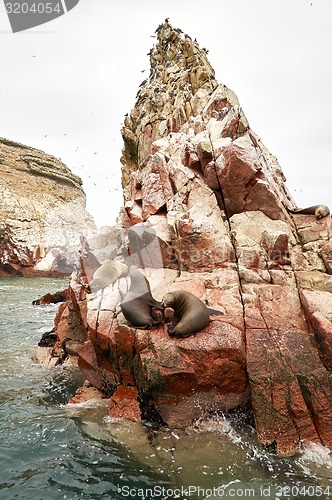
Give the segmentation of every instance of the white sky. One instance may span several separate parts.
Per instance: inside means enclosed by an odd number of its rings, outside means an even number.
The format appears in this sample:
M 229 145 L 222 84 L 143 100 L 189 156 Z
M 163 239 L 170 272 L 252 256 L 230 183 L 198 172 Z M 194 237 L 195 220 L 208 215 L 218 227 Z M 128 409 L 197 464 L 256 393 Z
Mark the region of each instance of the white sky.
M 158 25 L 168 16 L 172 25 L 181 29 L 209 50 L 208 56 L 219 82 L 225 84 L 236 93 L 251 127 L 278 160 L 287 179 L 287 185 L 299 207 L 325 202 L 332 209 L 332 129 L 331 124 L 332 112 L 332 0 L 161 0 L 80 0 L 79 4 L 64 16 L 28 31 L 12 34 L 3 2 L 0 3 L 0 136 L 38 148 L 61 159 L 71 170 L 82 178 L 87 197 L 87 207 L 98 225 L 113 225 L 122 202 L 120 157 L 122 145 L 120 131 L 125 114 L 132 109 L 139 84 L 148 75 L 149 61 L 147 54 L 155 42 L 154 33 Z

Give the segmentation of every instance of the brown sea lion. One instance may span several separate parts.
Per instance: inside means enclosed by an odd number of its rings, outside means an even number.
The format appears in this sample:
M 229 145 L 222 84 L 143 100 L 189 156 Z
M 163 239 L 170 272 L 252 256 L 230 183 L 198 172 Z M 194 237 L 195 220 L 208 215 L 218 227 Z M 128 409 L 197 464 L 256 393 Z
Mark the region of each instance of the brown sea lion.
M 169 333 L 177 337 L 187 337 L 205 328 L 210 322 L 210 312 L 208 307 L 197 297 L 189 292 L 181 290 L 166 293 L 163 298 L 161 303 L 164 308 L 171 307 L 174 311 L 174 317 L 172 322 L 169 326 Z M 218 312 L 211 309 L 211 314 L 215 314 Z M 223 314 L 221 311 L 219 314 Z
M 118 279 L 123 276 L 128 276 L 129 270 L 127 265 L 119 261 L 112 260 L 107 262 L 103 264 L 94 272 L 92 281 L 89 283 L 88 288 L 92 293 L 96 293 L 98 290 L 103 289 L 109 285 L 114 283 Z
M 156 313 L 162 310 L 161 303 L 154 299 L 152 295 L 149 283 L 145 276 L 138 270 L 132 267 L 130 270 L 131 285 L 121 304 L 121 309 L 123 314 L 132 327 L 148 329 L 161 323 L 162 319 L 162 313 Z
M 330 214 L 330 212 L 329 208 L 325 205 L 320 204 L 302 209 L 297 209 L 291 210 L 293 209 L 288 209 L 288 211 L 292 214 L 314 214 L 318 220 Z

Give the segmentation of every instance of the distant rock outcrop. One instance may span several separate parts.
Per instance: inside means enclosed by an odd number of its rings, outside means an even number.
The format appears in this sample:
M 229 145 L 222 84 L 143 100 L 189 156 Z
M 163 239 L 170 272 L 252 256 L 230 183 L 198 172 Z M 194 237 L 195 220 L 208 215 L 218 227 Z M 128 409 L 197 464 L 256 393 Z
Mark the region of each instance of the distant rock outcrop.
M 275 445 L 279 455 L 294 455 L 306 439 L 332 448 L 332 336 L 331 217 L 316 220 L 315 215 L 289 215 L 288 209 L 295 206 L 284 184 L 285 179 L 278 163 L 251 129 L 234 93 L 216 80 L 205 50 L 189 37 L 166 22 L 158 28 L 158 40 L 150 55 L 151 76 L 141 84 L 134 109 L 126 118 L 123 130 L 123 187 L 125 202 L 120 219 L 124 239 L 123 258 L 127 264 L 142 268 L 150 282 L 153 295 L 159 301 L 166 292 L 178 289 L 190 291 L 210 306 L 223 311 L 225 315 L 214 318 L 205 329 L 188 338 L 178 339 L 169 336 L 166 324 L 150 330 L 138 330 L 128 326 L 117 308 L 128 288 L 127 277 L 87 298 L 82 284 L 71 282 L 68 302 L 61 306 L 56 320 L 57 343 L 41 353 L 46 364 L 76 359 L 85 379 L 106 396 L 112 396 L 110 415 L 126 416 L 137 419 L 137 401 L 143 418 L 165 423 L 171 427 L 182 427 L 211 412 L 233 410 L 246 407 L 253 415 L 259 442 L 263 445 Z M 92 277 L 83 273 L 83 286 Z
M 0 139 L 0 193 L 1 197 L 0 254 L 0 275 L 27 275 L 36 276 L 69 274 L 73 269 L 73 265 L 76 261 L 82 235 L 88 236 L 97 232 L 93 219 L 85 210 L 85 196 L 80 178 L 75 175 L 61 162 L 52 156 L 33 148 L 4 139 Z

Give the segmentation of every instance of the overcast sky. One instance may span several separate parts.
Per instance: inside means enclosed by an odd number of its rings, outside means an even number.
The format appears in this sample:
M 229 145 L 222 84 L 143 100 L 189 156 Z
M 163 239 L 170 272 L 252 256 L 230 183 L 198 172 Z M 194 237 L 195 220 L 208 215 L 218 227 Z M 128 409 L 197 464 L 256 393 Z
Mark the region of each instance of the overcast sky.
M 61 159 L 71 170 L 82 178 L 87 197 L 87 207 L 98 226 L 114 224 L 122 199 L 120 180 L 121 172 L 120 160 L 122 144 L 120 131 L 125 114 L 133 108 L 138 87 L 149 68 L 148 52 L 156 40 L 151 37 L 159 24 L 168 16 L 172 25 L 181 29 L 209 50 L 209 59 L 216 72 L 217 79 L 235 92 L 252 129 L 258 134 L 271 153 L 277 157 L 287 179 L 287 185 L 298 206 L 324 203 L 332 207 L 332 56 L 332 0 L 162 0 L 81 0 L 70 12 L 44 25 L 16 34 L 12 33 L 3 2 L 0 3 L 0 59 L 1 63 L 0 94 L 0 136 L 38 148 Z

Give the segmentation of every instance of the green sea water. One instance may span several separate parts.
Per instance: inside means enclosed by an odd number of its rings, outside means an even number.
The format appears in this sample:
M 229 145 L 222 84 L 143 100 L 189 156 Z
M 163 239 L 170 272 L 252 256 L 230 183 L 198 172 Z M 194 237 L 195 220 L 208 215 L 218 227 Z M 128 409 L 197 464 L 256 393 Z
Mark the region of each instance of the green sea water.
M 52 329 L 58 305 L 32 306 L 32 301 L 45 293 L 64 289 L 67 280 L 54 279 L 0 278 L 0 500 L 25 499 L 35 500 L 86 499 L 182 499 L 233 498 L 332 499 L 332 459 L 329 450 L 315 445 L 308 445 L 302 454 L 292 459 L 280 459 L 258 446 L 253 429 L 239 418 L 231 420 L 223 416 L 202 422 L 186 432 L 156 432 L 139 424 L 110 420 L 107 414 L 107 402 L 93 401 L 89 404 L 67 405 L 68 400 L 82 383 L 79 373 L 62 367 L 46 370 L 33 362 L 33 354 L 43 333 Z

